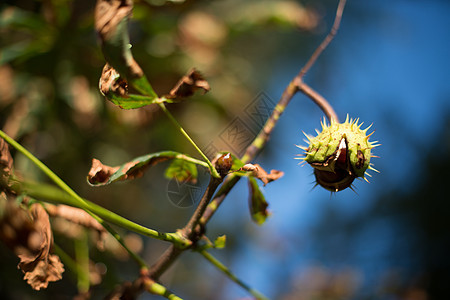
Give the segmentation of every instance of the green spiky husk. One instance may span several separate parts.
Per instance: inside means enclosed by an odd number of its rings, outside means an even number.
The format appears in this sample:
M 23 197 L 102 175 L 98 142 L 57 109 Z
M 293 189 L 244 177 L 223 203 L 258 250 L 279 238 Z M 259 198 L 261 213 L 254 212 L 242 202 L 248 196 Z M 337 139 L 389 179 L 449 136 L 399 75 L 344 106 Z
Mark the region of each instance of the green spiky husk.
M 327 125 L 325 121 L 322 124 L 322 132 L 317 131 L 318 135 L 314 137 L 305 134 L 309 143 L 308 147 L 299 147 L 306 151 L 303 159 L 311 165 L 315 169 L 314 173 L 316 177 L 317 183 L 330 190 L 335 191 L 342 190 L 350 186 L 354 179 L 358 177 L 365 178 L 367 169 L 372 169 L 370 162 L 372 156 L 371 149 L 378 145 L 373 142 L 369 142 L 369 138 L 371 134 L 367 135 L 369 127 L 365 129 L 361 129 L 362 123 L 358 125 L 358 119 L 354 120 L 347 117 L 344 123 L 339 123 L 333 120 Z

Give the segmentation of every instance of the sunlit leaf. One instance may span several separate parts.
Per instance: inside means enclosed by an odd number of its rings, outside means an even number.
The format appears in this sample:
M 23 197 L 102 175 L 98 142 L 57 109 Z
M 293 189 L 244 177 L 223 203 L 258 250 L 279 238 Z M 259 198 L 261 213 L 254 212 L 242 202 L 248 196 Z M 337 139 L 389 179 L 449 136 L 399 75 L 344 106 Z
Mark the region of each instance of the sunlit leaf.
M 249 193 L 249 205 L 251 216 L 254 222 L 261 226 L 266 220 L 269 215 L 269 213 L 267 209 L 268 205 L 263 194 L 260 189 L 255 178 L 253 177 L 248 177 Z
M 181 182 L 190 182 L 195 184 L 197 181 L 198 172 L 195 164 L 184 160 L 176 159 L 171 162 L 170 166 L 166 169 L 165 176 L 166 178 L 170 179 L 174 178 Z

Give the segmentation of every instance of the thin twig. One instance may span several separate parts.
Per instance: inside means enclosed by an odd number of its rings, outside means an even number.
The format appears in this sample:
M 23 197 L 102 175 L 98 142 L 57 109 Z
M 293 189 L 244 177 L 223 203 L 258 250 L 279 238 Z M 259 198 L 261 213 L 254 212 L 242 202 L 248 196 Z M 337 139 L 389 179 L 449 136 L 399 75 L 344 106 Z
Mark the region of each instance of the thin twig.
M 169 119 L 174 125 L 181 133 L 190 143 L 197 151 L 202 157 L 207 164 L 210 170 L 211 175 L 216 178 L 220 178 L 220 176 L 215 168 L 211 162 L 203 152 L 196 144 L 193 140 L 184 129 L 173 116 L 166 107 L 164 103 L 159 103 L 160 107 Z
M 223 264 L 212 255 L 208 252 L 205 250 L 201 250 L 203 251 L 199 251 L 199 253 L 217 268 L 225 274 L 233 281 L 246 290 L 253 296 L 257 299 L 260 300 L 267 300 L 269 299 L 258 291 L 252 288 L 245 283 L 241 280 L 234 274 Z
M 323 51 L 325 50 L 336 34 L 339 28 L 342 17 L 343 11 L 347 0 L 340 0 L 337 8 L 334 22 L 332 28 L 328 34 L 322 42 L 316 49 L 308 61 L 305 65 L 297 75 L 301 80 L 304 76 L 314 64 Z
M 332 107 L 326 99 L 308 85 L 302 81 L 298 83 L 297 84 L 298 89 L 311 99 L 315 104 L 319 106 L 326 115 L 329 121 L 330 120 L 334 120 L 339 123 L 339 119 L 337 115 Z

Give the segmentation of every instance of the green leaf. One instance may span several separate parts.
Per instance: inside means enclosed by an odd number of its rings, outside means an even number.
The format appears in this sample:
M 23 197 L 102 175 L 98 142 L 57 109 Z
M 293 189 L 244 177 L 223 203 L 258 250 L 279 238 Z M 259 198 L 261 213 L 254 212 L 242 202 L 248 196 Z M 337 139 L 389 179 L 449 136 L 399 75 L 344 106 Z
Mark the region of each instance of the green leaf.
M 260 189 L 255 178 L 253 177 L 248 177 L 249 193 L 249 205 L 251 216 L 254 222 L 261 226 L 266 220 L 269 215 L 269 213 L 267 209 L 268 205 L 263 194 Z
M 193 174 L 197 175 L 194 163 L 208 168 L 208 165 L 204 162 L 174 151 L 164 151 L 138 157 L 122 165 L 113 167 L 102 164 L 99 160 L 93 158 L 91 169 L 88 175 L 88 183 L 93 186 L 100 186 L 107 185 L 116 181 L 128 180 L 143 176 L 143 175 L 147 168 L 160 162 L 172 159 L 188 162 L 191 166 L 184 167 L 185 169 L 194 167 L 195 171 Z
M 179 159 L 176 159 L 171 162 L 170 166 L 166 169 L 165 176 L 166 178 L 170 179 L 174 178 L 181 182 L 189 182 L 196 183 L 198 174 L 197 168 L 194 163 Z
M 128 94 L 127 97 L 122 97 L 117 95 L 113 93 L 109 93 L 105 95 L 107 99 L 116 105 L 123 109 L 133 109 L 142 107 L 151 104 L 157 103 L 159 99 L 158 97 L 153 98 L 146 96 L 137 95 L 133 94 Z
M 218 249 L 221 249 L 225 247 L 226 243 L 226 235 L 222 235 L 222 236 L 217 237 L 214 242 L 214 247 Z

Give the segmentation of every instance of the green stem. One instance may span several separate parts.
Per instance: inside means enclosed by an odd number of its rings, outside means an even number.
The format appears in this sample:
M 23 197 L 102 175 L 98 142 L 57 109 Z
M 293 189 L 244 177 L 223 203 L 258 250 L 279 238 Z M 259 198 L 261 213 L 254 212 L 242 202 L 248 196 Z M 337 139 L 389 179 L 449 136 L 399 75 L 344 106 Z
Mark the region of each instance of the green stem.
M 89 275 L 89 251 L 87 234 L 84 230 L 80 239 L 75 239 L 74 241 L 75 255 L 77 264 L 82 271 L 83 272 L 77 272 L 77 285 L 79 293 L 85 293 L 89 291 L 90 284 Z
M 150 280 L 146 280 L 144 283 L 144 288 L 149 292 L 156 295 L 159 295 L 171 300 L 183 300 L 183 299 L 177 296 L 168 290 L 167 288 L 160 284 Z
M 259 300 L 268 300 L 268 298 L 266 297 L 258 291 L 250 287 L 242 281 L 235 275 L 223 264 L 208 252 L 205 250 L 199 251 L 199 253 L 221 271 L 225 274 L 233 281 L 249 292 L 254 297 Z
M 208 168 L 210 167 L 208 163 L 204 161 L 199 160 L 191 157 L 184 154 L 181 154 L 179 153 L 175 155 L 176 160 L 177 159 L 184 160 L 184 161 L 191 162 L 198 165 L 202 166 L 206 168 Z
M 160 102 L 161 103 L 158 103 L 160 107 L 174 125 L 174 126 L 178 128 L 182 134 L 192 145 L 198 152 L 202 157 L 207 164 L 213 177 L 217 178 L 221 178 L 217 171 L 211 162 L 198 146 L 196 144 L 184 129 L 173 116 L 166 107 L 164 103 Z
M 58 255 L 66 268 L 70 269 L 77 277 L 77 279 L 84 278 L 81 280 L 85 280 L 89 281 L 89 273 L 83 268 L 73 259 L 61 248 L 55 243 L 54 242 L 52 248 L 53 246 L 54 253 Z

